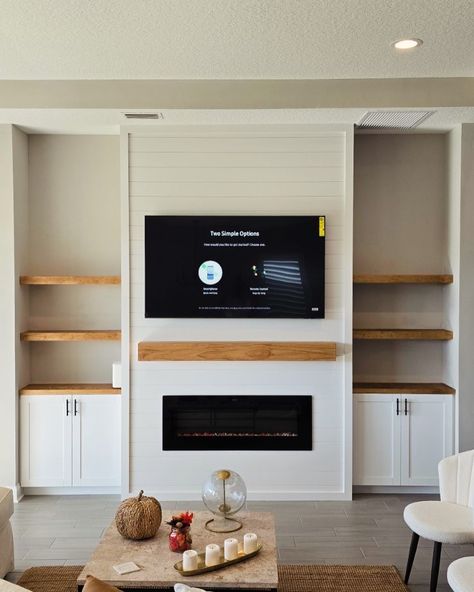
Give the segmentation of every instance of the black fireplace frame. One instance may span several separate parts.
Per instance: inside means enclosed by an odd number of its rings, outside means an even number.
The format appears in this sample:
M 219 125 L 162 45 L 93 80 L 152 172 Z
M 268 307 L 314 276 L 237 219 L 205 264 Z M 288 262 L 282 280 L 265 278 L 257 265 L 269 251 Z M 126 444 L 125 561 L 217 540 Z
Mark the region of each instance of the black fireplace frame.
M 244 450 L 265 451 L 312 450 L 312 396 L 306 395 L 275 396 L 271 395 L 265 396 L 223 396 L 219 395 L 209 396 L 184 396 L 164 395 L 162 404 L 163 430 L 162 446 L 164 451 L 217 450 Z M 173 418 L 176 411 L 183 408 L 188 411 L 192 409 L 214 411 L 244 408 L 256 411 L 262 408 L 262 403 L 266 407 L 270 406 L 274 410 L 297 409 L 297 434 L 293 436 L 208 436 L 179 437 L 176 433 L 175 424 Z

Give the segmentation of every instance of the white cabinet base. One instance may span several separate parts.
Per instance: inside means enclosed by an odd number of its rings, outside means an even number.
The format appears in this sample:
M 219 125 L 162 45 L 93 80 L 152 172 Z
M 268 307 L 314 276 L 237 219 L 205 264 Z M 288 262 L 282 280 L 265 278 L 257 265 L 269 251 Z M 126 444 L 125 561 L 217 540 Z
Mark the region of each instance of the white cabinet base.
M 72 432 L 72 427 L 70 411 L 71 397 L 59 395 L 46 395 L 42 396 L 20 396 L 20 442 L 21 486 L 25 487 L 37 485 L 50 486 L 67 486 L 71 484 L 72 474 L 72 458 L 71 454 Z
M 22 489 L 23 495 L 101 495 L 120 495 L 121 491 L 120 487 L 71 487 L 26 487 Z
M 396 398 L 391 395 L 358 395 L 354 402 L 354 483 L 361 485 L 400 485 L 400 456 L 398 452 L 400 445 L 400 433 L 399 418 L 396 414 Z
M 406 486 L 413 485 L 438 485 L 438 463 L 442 459 L 453 454 L 453 397 L 436 395 L 409 395 L 403 397 L 403 412 L 401 426 L 401 439 L 404 444 L 401 450 L 401 484 Z
M 354 486 L 412 486 L 421 487 L 438 485 L 438 464 L 441 459 L 453 454 L 453 412 L 454 400 L 451 395 L 412 395 L 378 394 L 354 394 Z
M 432 494 L 439 495 L 439 487 L 427 486 L 361 486 L 353 485 L 353 494 L 363 493 L 376 494 Z
M 115 396 L 91 395 L 73 396 L 73 482 L 73 486 L 120 486 L 121 464 L 121 446 L 120 398 Z
M 108 493 L 114 493 L 119 491 L 121 473 L 121 401 L 118 395 L 21 395 L 20 400 L 20 437 L 21 487 L 27 492 L 38 488 L 44 490 L 35 494 L 50 492 L 52 487 L 57 494 L 76 486 L 76 493 L 97 493 L 99 488 Z

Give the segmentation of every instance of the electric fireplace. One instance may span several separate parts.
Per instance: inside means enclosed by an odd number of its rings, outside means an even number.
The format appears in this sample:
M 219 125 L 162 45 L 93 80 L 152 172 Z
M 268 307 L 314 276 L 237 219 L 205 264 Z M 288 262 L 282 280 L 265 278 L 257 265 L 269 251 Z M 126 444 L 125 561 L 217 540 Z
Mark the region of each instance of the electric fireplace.
M 312 396 L 163 396 L 163 450 L 312 450 Z

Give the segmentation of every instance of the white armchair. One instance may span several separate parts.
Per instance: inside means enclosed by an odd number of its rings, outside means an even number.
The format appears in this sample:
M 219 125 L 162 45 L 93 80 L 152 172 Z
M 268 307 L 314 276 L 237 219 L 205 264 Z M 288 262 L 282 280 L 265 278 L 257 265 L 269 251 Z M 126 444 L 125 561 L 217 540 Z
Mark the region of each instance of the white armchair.
M 447 571 L 448 583 L 454 592 L 474 592 L 474 557 L 463 557 L 450 564 Z
M 459 544 L 474 544 L 474 450 L 461 453 L 442 460 L 438 465 L 441 501 L 423 501 L 410 504 L 405 508 L 404 515 L 405 522 L 413 532 L 409 553 L 404 583 L 408 583 L 418 543 L 420 536 L 434 542 L 430 587 L 430 592 L 435 592 L 437 585 L 442 543 Z
M 13 495 L 11 489 L 0 487 L 0 578 L 3 578 L 9 571 L 13 570 L 14 556 L 13 538 L 10 518 L 13 513 Z

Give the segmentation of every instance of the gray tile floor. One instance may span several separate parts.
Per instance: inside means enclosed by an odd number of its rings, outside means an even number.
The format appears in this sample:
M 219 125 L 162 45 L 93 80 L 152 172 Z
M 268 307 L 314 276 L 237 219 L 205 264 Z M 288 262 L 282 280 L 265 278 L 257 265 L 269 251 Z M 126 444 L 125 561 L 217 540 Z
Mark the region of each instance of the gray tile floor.
M 281 563 L 359 564 L 395 564 L 403 574 L 411 535 L 403 520 L 403 509 L 406 504 L 422 499 L 430 499 L 434 496 L 358 495 L 350 502 L 249 502 L 248 510 L 274 511 L 276 521 L 279 559 Z M 27 567 L 42 565 L 63 565 L 82 564 L 87 561 L 113 517 L 119 501 L 118 496 L 29 496 L 16 505 L 12 521 L 15 539 L 16 571 L 8 576 L 14 582 Z M 421 540 L 412 574 L 410 589 L 415 592 L 423 592 L 429 589 L 432 546 L 430 542 Z M 446 569 L 452 560 L 461 556 L 474 555 L 474 546 L 444 546 L 442 553 L 439 592 L 447 592 Z M 179 509 L 204 509 L 201 502 L 179 503 Z M 174 503 L 163 503 L 164 519 L 178 506 Z

